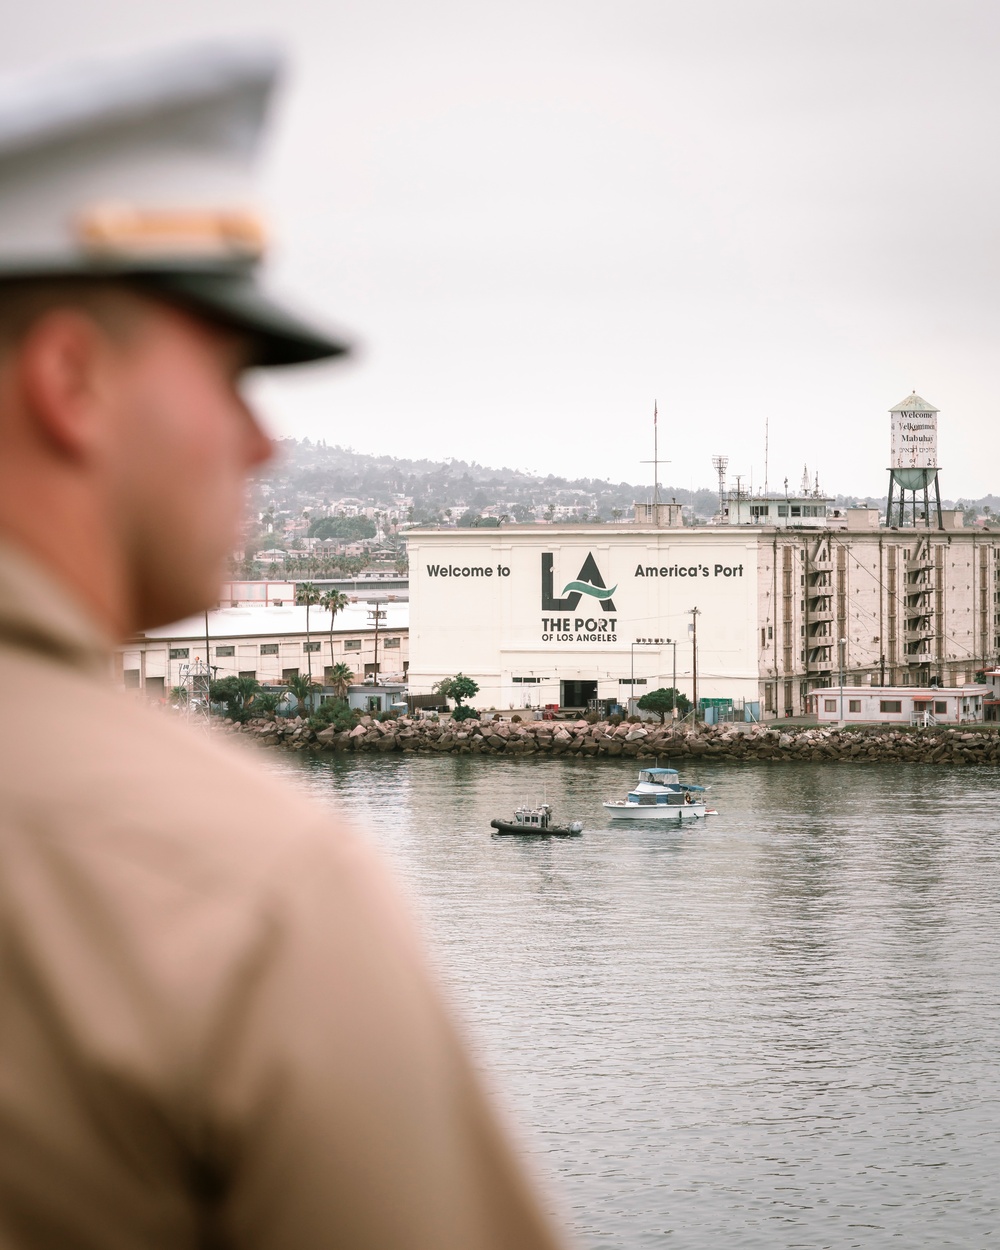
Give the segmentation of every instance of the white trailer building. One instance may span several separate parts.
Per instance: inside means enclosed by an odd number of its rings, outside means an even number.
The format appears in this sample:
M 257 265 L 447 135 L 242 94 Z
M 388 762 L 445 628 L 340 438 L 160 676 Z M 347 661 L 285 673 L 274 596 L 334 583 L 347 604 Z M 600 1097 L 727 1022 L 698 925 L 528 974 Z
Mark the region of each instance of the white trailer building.
M 810 696 L 810 702 L 820 723 L 836 723 L 841 720 L 852 723 L 921 724 L 958 724 L 983 720 L 984 686 L 974 685 L 955 688 L 872 687 L 848 686 L 819 690 Z

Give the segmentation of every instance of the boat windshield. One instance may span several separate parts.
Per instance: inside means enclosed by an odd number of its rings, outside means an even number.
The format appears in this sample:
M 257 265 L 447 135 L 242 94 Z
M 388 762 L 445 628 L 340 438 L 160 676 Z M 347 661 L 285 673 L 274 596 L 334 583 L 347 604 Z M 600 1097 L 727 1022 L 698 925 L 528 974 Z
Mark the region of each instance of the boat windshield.
M 640 781 L 648 784 L 667 785 L 676 783 L 679 776 L 677 770 L 661 768 L 641 769 L 639 776 Z

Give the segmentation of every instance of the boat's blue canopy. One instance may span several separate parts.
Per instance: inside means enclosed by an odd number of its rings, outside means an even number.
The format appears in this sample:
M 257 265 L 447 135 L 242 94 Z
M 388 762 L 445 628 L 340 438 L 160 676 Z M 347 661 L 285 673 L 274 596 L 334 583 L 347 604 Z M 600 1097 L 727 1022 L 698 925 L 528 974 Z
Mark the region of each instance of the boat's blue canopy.
M 637 802 L 650 800 L 654 798 L 661 797 L 665 794 L 680 794 L 687 791 L 694 792 L 704 792 L 706 787 L 690 784 L 678 784 L 666 788 L 664 792 L 651 792 L 633 791 L 628 793 L 628 799 Z
M 667 768 L 654 767 L 650 768 L 644 768 L 639 771 L 653 775 L 667 775 L 678 776 L 679 774 L 677 770 Z

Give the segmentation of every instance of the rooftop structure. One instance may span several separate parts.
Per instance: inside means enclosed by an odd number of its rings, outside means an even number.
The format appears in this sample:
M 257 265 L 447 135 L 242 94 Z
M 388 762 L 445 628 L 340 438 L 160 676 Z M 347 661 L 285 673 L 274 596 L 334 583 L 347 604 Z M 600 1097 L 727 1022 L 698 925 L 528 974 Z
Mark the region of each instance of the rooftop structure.
M 846 526 L 846 509 L 837 507 L 832 497 L 821 496 L 813 493 L 796 495 L 778 494 L 751 496 L 730 493 L 724 517 L 724 525 L 759 525 L 783 528 L 828 528 L 834 523 L 835 529 Z

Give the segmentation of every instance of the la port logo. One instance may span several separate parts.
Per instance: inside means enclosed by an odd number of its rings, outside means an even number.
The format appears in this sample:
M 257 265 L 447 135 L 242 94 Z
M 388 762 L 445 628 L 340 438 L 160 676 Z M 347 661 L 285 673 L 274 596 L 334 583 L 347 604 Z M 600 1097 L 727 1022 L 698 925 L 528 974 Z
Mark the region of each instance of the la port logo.
M 567 582 L 558 599 L 555 595 L 555 588 L 553 566 L 553 553 L 547 552 L 541 554 L 541 577 L 542 607 L 545 612 L 574 612 L 585 595 L 597 600 L 603 611 L 612 612 L 617 611 L 612 597 L 617 589 L 617 585 L 608 588 L 593 556 L 589 551 L 576 579 Z

